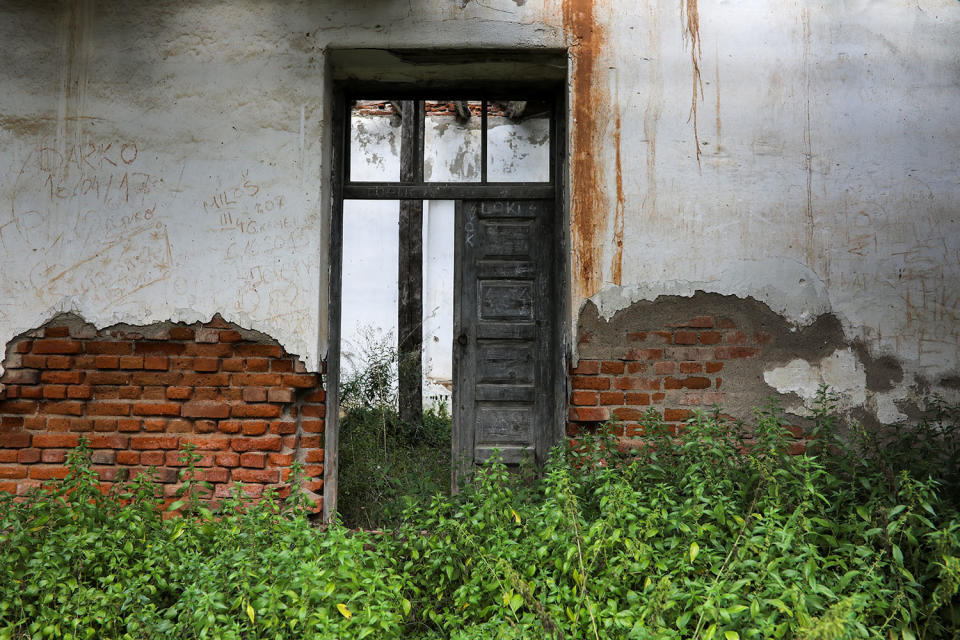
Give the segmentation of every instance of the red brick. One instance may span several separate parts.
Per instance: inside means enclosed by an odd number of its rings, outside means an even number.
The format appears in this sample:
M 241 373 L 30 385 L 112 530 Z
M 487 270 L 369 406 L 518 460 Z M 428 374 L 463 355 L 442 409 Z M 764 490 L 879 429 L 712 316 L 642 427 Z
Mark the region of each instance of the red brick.
M 89 437 L 91 447 L 95 449 L 127 449 L 129 442 L 129 436 L 121 435 L 93 435 Z
M 47 420 L 46 416 L 27 416 L 23 418 L 23 428 L 29 430 L 42 430 L 46 429 Z
M 325 453 L 324 449 L 311 449 L 306 451 L 305 456 L 305 462 L 323 462 Z
M 581 390 L 577 391 L 573 391 L 571 395 L 571 404 L 579 406 L 596 406 L 598 403 L 598 393 L 593 391 L 584 391 Z
M 714 349 L 710 348 L 703 348 L 687 346 L 682 346 L 678 347 L 669 347 L 665 349 L 665 354 L 667 358 L 679 361 L 693 361 L 712 360 L 714 357 Z
M 94 464 L 112 465 L 116 463 L 117 452 L 112 450 L 97 450 L 92 452 L 91 457 L 91 462 Z
M 599 373 L 599 362 L 594 360 L 581 360 L 578 364 L 572 371 L 573 374 L 578 375 L 593 375 Z
M 294 371 L 294 365 L 291 359 L 272 359 L 270 362 L 270 370 L 274 372 L 288 373 Z
M 183 437 L 181 440 L 181 446 L 188 444 L 193 444 L 198 451 L 208 451 L 229 450 L 231 443 L 231 438 L 224 436 L 215 435 L 217 436 L 197 437 Z
M 139 395 L 139 399 L 146 400 L 166 400 L 166 388 L 161 386 L 155 386 L 151 387 L 143 387 Z
M 676 371 L 676 363 L 671 361 L 655 362 L 653 366 L 654 373 L 659 375 L 672 374 Z
M 323 488 L 323 480 L 317 480 L 305 483 L 304 483 L 303 487 L 306 491 L 317 492 L 321 491 Z M 322 507 L 322 497 L 321 500 L 318 504 L 318 509 Z
M 294 397 L 293 391 L 291 389 L 281 388 L 269 388 L 267 394 L 267 400 L 272 403 L 289 403 L 293 401 Z M 312 400 L 311 398 L 307 398 L 308 401 L 313 401 L 324 402 L 324 396 L 321 392 L 320 394 L 311 394 L 321 396 L 316 400 Z
M 755 332 L 753 338 L 755 343 L 762 344 L 766 344 L 770 342 L 772 338 L 771 334 L 764 332 Z
M 95 401 L 86 403 L 87 413 L 88 416 L 126 416 L 130 415 L 130 405 L 123 402 L 109 402 Z
M 142 427 L 142 421 L 138 419 L 128 418 L 122 418 L 118 420 L 117 425 L 118 431 L 123 432 L 138 432 Z
M 620 407 L 613 410 L 613 417 L 618 420 L 622 420 L 637 421 L 643 418 L 644 412 L 640 410 L 628 407 Z
M 266 454 L 258 452 L 247 452 L 240 455 L 240 465 L 244 467 L 261 469 L 266 466 Z
M 626 372 L 629 374 L 645 373 L 648 369 L 648 365 L 640 362 L 632 361 L 634 362 L 626 362 Z
M 302 406 L 300 410 L 302 416 L 309 417 L 325 417 L 326 411 L 325 405 L 321 404 L 307 404 Z M 280 409 L 278 406 L 277 408 L 278 412 Z
M 241 344 L 236 346 L 236 355 L 243 357 L 253 356 L 279 358 L 284 356 L 283 348 L 277 345 L 259 344 Z
M 131 380 L 133 384 L 145 386 L 167 386 L 178 385 L 185 375 L 177 371 L 169 371 L 167 372 L 137 372 L 133 374 Z
M 13 353 L 27 353 L 31 350 L 32 346 L 32 340 L 22 340 L 14 343 L 13 348 Z
M 323 477 L 324 471 L 323 465 L 306 465 L 303 469 L 304 475 L 307 477 Z
M 21 359 L 21 367 L 29 369 L 38 369 L 46 367 L 46 356 L 29 354 L 24 354 Z
M 573 421 L 578 421 L 601 422 L 609 419 L 609 409 L 602 407 L 571 407 L 569 413 L 569 419 Z
M 9 414 L 26 415 L 35 413 L 38 407 L 38 403 L 34 401 L 26 400 L 3 401 L 2 408 L 3 413 Z
M 323 389 L 319 389 L 308 393 L 303 397 L 306 402 L 317 403 L 324 403 L 326 398 L 325 397 L 325 393 Z
M 120 369 L 127 370 L 138 369 L 142 369 L 144 365 L 144 357 L 139 355 L 132 355 L 128 356 L 121 356 L 119 362 Z
M 19 467 L 6 467 L 0 466 L 0 479 L 21 479 L 27 477 L 27 470 Z
M 242 372 L 244 369 L 244 359 L 240 358 L 225 358 L 221 360 L 221 370 L 231 372 Z
M 0 493 L 7 493 L 13 495 L 17 493 L 17 487 L 18 483 L 13 481 L 6 481 L 4 482 L 0 482 Z
M 0 419 L 0 432 L 7 432 L 13 430 L 17 430 L 23 427 L 24 419 L 22 416 L 2 416 Z
M 234 451 L 242 453 L 248 451 L 280 451 L 282 447 L 282 439 L 278 436 L 264 436 L 262 437 L 236 437 L 232 439 L 231 447 Z
M 625 360 L 657 360 L 663 357 L 663 349 L 655 349 L 647 348 L 645 349 L 630 349 L 624 357 Z
M 177 342 L 155 341 L 144 341 L 135 343 L 134 353 L 142 355 L 176 356 L 185 352 L 185 345 Z
M 223 420 L 218 423 L 218 428 L 220 432 L 231 434 L 239 433 L 241 429 L 241 421 L 233 421 Z
M 83 415 L 84 403 L 76 401 L 67 401 L 61 402 L 44 403 L 42 409 L 43 413 L 58 415 L 69 415 L 78 416 Z
M 210 420 L 194 420 L 193 425 L 194 431 L 199 434 L 205 434 L 217 431 L 217 425 L 216 421 Z
M 292 434 L 296 432 L 296 423 L 289 421 L 273 421 L 270 425 L 270 433 L 275 434 Z
M 309 433 L 322 433 L 324 430 L 324 424 L 325 424 L 323 420 L 303 420 L 301 423 L 301 427 L 304 432 Z
M 268 424 L 266 421 L 244 421 L 243 423 L 242 430 L 243 434 L 250 436 L 262 435 L 267 432 Z
M 53 467 L 33 466 L 29 468 L 30 470 L 30 478 L 38 480 L 61 479 L 65 478 L 69 474 L 69 469 L 66 467 Z
M 181 383 L 186 386 L 200 387 L 201 386 L 228 386 L 230 383 L 230 374 L 220 373 L 193 373 L 182 375 Z
M 240 455 L 233 452 L 220 452 L 215 454 L 216 464 L 225 467 L 235 467 L 240 465 Z
M 175 436 L 132 436 L 130 439 L 130 448 L 135 450 L 156 449 L 174 449 L 178 448 L 178 444 L 179 438 Z
M 755 347 L 740 347 L 717 347 L 715 353 L 717 359 L 720 360 L 729 359 L 748 358 L 759 354 L 760 349 Z
M 685 394 L 680 404 L 688 406 L 695 405 L 699 405 L 702 403 L 701 394 Z
M 163 432 L 167 430 L 167 425 L 168 421 L 165 419 L 155 419 L 145 419 L 143 422 L 143 430 L 149 432 Z
M 650 395 L 645 393 L 627 393 L 625 399 L 626 404 L 634 406 L 646 406 L 650 404 Z
M 52 339 L 39 340 L 34 341 L 32 352 L 35 354 L 76 354 L 82 352 L 83 343 L 74 340 Z
M 707 405 L 722 405 L 725 399 L 725 394 L 720 392 L 708 392 L 702 394 L 702 402 Z
M 230 405 L 215 402 L 203 401 L 192 401 L 183 404 L 182 411 L 183 417 L 192 418 L 203 418 L 220 419 L 228 417 L 231 409 Z
M 281 409 L 279 406 L 267 404 L 254 404 L 252 405 L 237 405 L 232 407 L 231 412 L 231 417 L 240 418 L 248 417 L 271 418 L 279 417 L 281 413 Z M 308 409 L 304 406 L 304 410 Z
M 40 381 L 40 372 L 32 369 L 10 369 L 6 370 L 0 380 L 5 384 L 35 384 Z
M 180 416 L 181 405 L 174 403 L 138 403 L 133 405 L 133 414 L 140 416 Z
M 117 451 L 116 463 L 126 465 L 135 465 L 140 463 L 140 453 L 133 451 Z
M 66 387 L 63 385 L 48 385 L 43 386 L 42 394 L 44 398 L 51 399 L 64 399 L 66 396 Z
M 194 356 L 218 358 L 233 357 L 233 346 L 229 344 L 203 344 L 193 343 L 187 344 L 184 353 L 185 355 Z
M 91 372 L 87 374 L 87 382 L 92 385 L 124 385 L 129 384 L 131 378 L 129 373 L 115 372 L 99 372 Z
M 615 388 L 622 390 L 633 390 L 637 389 L 648 390 L 660 390 L 661 380 L 657 378 L 643 378 L 628 376 L 615 379 L 614 384 Z
M 207 469 L 199 470 L 196 477 L 197 480 L 212 483 L 224 483 L 228 481 L 229 475 L 229 470 L 222 468 L 211 468 Z
M 177 326 L 173 326 L 169 328 L 170 340 L 193 340 L 195 336 L 195 333 L 193 329 L 187 327 Z
M 294 458 L 293 454 L 270 453 L 267 457 L 267 463 L 273 466 L 287 467 L 291 465 Z
M 92 396 L 92 388 L 88 385 L 72 385 L 67 388 L 67 397 L 74 399 L 90 399 Z
M 146 466 L 157 466 L 165 464 L 165 452 L 161 451 L 145 451 L 140 454 L 140 463 Z
M 578 376 L 574 376 L 571 381 L 573 389 L 582 389 L 605 390 L 610 389 L 610 379 L 605 377 Z
M 230 398 L 227 397 L 235 394 L 231 392 L 236 391 L 236 399 L 239 400 L 242 393 L 240 389 L 222 389 L 218 387 L 193 387 L 193 399 L 197 401 L 214 401 L 221 402 Z
M 673 343 L 677 345 L 692 345 L 697 344 L 698 337 L 696 331 L 674 331 Z
M 33 436 L 33 446 L 39 448 L 71 448 L 76 447 L 79 443 L 79 436 L 74 434 L 61 433 L 51 434 L 49 433 L 45 434 L 41 433 Z
M 600 392 L 599 397 L 599 403 L 604 406 L 621 405 L 624 403 L 624 393 L 621 391 L 612 391 L 610 392 Z
M 616 374 L 618 375 L 623 373 L 626 365 L 621 361 L 606 361 L 601 363 L 601 373 L 606 374 Z
M 18 451 L 10 450 L 10 453 L 14 454 L 16 461 L 21 464 L 33 464 L 38 462 L 41 458 L 41 450 L 34 448 L 28 448 L 26 449 L 21 449 Z
M 198 329 L 195 333 L 195 338 L 198 343 L 217 343 L 219 340 L 219 331 L 205 326 Z
M 144 357 L 144 369 L 149 370 L 153 370 L 166 371 L 169 366 L 169 360 L 167 356 L 163 355 L 149 355 Z
M 702 363 L 696 362 L 681 362 L 679 365 L 679 369 L 681 373 L 689 374 L 698 373 L 702 373 L 703 369 Z
M 270 370 L 270 364 L 271 360 L 267 358 L 245 358 L 244 370 L 248 372 L 265 372 Z
M 635 342 L 641 342 L 646 340 L 647 336 L 647 332 L 641 331 L 636 332 L 631 332 L 627 333 L 627 340 Z
M 317 374 L 284 374 L 282 377 L 282 382 L 284 385 L 296 388 L 307 388 L 319 386 L 319 380 Z M 265 386 L 277 385 L 280 383 L 269 383 Z
M 191 368 L 197 372 L 208 373 L 216 373 L 219 369 L 219 359 L 214 357 L 195 357 Z
M 115 369 L 119 368 L 120 357 L 115 355 L 97 355 L 94 359 L 94 367 L 98 369 Z
M 705 363 L 705 373 L 715 373 L 720 371 L 723 367 L 723 363 L 719 362 L 709 362 Z
M 319 448 L 324 447 L 323 436 L 302 436 L 300 439 L 300 446 L 305 449 L 310 448 Z
M 256 469 L 234 468 L 231 473 L 231 477 L 233 481 L 241 482 L 264 483 L 279 482 L 279 471 L 275 469 Z
M 104 341 L 90 341 L 85 343 L 85 353 L 91 354 L 127 355 L 133 353 L 133 344 L 128 342 Z
M 666 394 L 662 393 L 655 393 L 651 395 L 651 401 L 656 404 L 662 404 L 665 399 Z
M 219 334 L 219 341 L 229 343 L 238 342 L 243 339 L 241 334 L 237 331 L 233 330 L 221 330 Z
M 693 415 L 691 411 L 684 409 L 674 409 L 668 408 L 664 410 L 664 421 L 669 422 L 674 422 L 686 420 Z
M 701 331 L 699 335 L 700 343 L 704 345 L 715 345 L 720 343 L 722 339 L 722 333 L 717 331 Z
M 267 398 L 267 389 L 264 387 L 245 387 L 242 392 L 242 399 L 246 402 L 266 402 Z

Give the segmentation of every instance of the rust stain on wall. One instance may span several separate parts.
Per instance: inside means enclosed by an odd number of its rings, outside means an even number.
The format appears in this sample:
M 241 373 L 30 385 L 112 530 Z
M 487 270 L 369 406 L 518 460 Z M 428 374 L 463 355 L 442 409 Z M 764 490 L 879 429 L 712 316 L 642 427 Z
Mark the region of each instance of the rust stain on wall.
M 571 51 L 573 59 L 571 109 L 573 120 L 571 140 L 571 233 L 572 237 L 574 292 L 587 298 L 599 290 L 602 276 L 601 262 L 606 225 L 606 195 L 602 185 L 602 164 L 597 154 L 604 148 L 601 133 L 609 101 L 597 73 L 598 64 L 605 41 L 604 33 L 594 17 L 594 0 L 564 0 L 562 7 L 564 30 L 574 41 Z
M 623 246 L 624 238 L 624 217 L 625 199 L 623 187 L 621 151 L 622 151 L 621 136 L 621 117 L 618 94 L 617 102 L 615 106 L 614 140 L 615 148 L 616 207 L 615 211 L 613 240 L 614 246 L 614 256 L 611 263 L 611 279 L 614 284 L 622 285 Z
M 696 150 L 696 156 L 698 167 L 700 167 L 701 152 L 699 139 L 697 115 L 698 91 L 700 100 L 704 100 L 703 89 L 700 67 L 702 56 L 698 6 L 698 0 L 683 0 L 681 7 L 681 14 L 683 29 L 683 40 L 690 45 L 692 72 L 692 92 L 690 114 L 693 124 L 693 128 Z

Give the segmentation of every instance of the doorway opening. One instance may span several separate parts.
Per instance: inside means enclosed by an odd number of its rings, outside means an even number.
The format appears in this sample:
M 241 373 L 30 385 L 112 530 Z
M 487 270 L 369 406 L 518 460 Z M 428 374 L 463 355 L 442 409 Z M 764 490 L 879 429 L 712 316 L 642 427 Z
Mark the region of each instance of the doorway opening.
M 325 517 L 337 512 L 352 526 L 376 527 L 395 523 L 404 503 L 456 488 L 476 463 L 498 454 L 508 463 L 540 463 L 563 432 L 561 334 L 563 241 L 558 217 L 559 92 L 497 94 L 483 91 L 392 91 L 390 95 L 341 87 L 337 94 L 337 166 L 331 244 L 331 342 L 328 354 L 328 416 L 326 440 Z

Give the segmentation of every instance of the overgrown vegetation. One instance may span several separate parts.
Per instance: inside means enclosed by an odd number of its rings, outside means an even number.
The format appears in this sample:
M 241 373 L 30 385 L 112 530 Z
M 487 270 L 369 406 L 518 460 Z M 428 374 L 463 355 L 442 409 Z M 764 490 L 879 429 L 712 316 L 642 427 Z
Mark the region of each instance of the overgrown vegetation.
M 776 406 L 760 411 L 750 430 L 714 416 L 696 416 L 675 436 L 651 414 L 646 423 L 647 447 L 622 453 L 605 431 L 579 440 L 576 447 L 556 454 L 539 484 L 529 485 L 496 463 L 479 470 L 472 484 L 454 498 L 437 496 L 426 506 L 410 506 L 399 527 L 383 535 L 311 526 L 293 497 L 245 507 L 236 498 L 215 515 L 184 497 L 185 517 L 163 520 L 154 497 L 157 487 L 141 477 L 104 497 L 97 491 L 84 446 L 70 455 L 71 475 L 64 484 L 21 501 L 0 498 L 0 637 L 141 638 L 437 638 L 501 640 L 527 638 L 625 639 L 856 638 L 947 639 L 960 635 L 960 521 L 954 472 L 902 446 L 906 431 L 883 435 L 882 449 L 862 430 L 841 439 L 825 391 L 816 417 L 817 445 L 806 455 L 788 455 L 792 439 Z M 953 414 L 937 408 L 920 427 L 939 439 L 938 453 L 955 451 L 957 432 Z
M 414 512 L 417 506 L 425 506 L 435 494 L 449 495 L 451 467 L 451 417 L 445 404 L 441 403 L 425 408 L 422 423 L 412 424 L 401 420 L 398 411 L 397 382 L 398 355 L 392 334 L 380 337 L 370 328 L 363 334 L 362 343 L 349 372 L 341 383 L 340 454 L 338 493 L 338 513 L 347 527 L 372 529 L 392 528 L 402 524 L 406 513 Z

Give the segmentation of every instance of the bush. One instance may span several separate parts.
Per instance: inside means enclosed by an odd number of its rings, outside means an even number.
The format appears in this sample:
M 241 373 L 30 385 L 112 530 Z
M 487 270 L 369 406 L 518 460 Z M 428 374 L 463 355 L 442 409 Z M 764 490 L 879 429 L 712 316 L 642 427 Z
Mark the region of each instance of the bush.
M 725 422 L 717 415 L 696 415 L 675 435 L 653 413 L 645 420 L 645 447 L 621 452 L 607 429 L 580 439 L 566 451 L 556 451 L 540 482 L 532 485 L 496 461 L 481 468 L 460 494 L 409 506 L 396 529 L 383 535 L 311 526 L 297 504 L 296 490 L 286 502 L 270 497 L 255 506 L 229 499 L 215 515 L 188 495 L 174 505 L 188 515 L 166 520 L 158 508 L 157 485 L 142 477 L 101 496 L 84 446 L 71 454 L 69 479 L 20 501 L 0 497 L 0 638 L 393 638 L 511 640 L 523 638 L 610 639 L 870 638 L 947 639 L 960 636 L 960 517 L 950 502 L 959 487 L 946 484 L 954 470 L 941 469 L 937 478 L 910 473 L 920 462 L 912 454 L 876 456 L 868 434 L 841 439 L 825 391 L 817 418 L 818 445 L 806 455 L 787 455 L 792 440 L 775 405 L 760 411 L 752 428 Z

